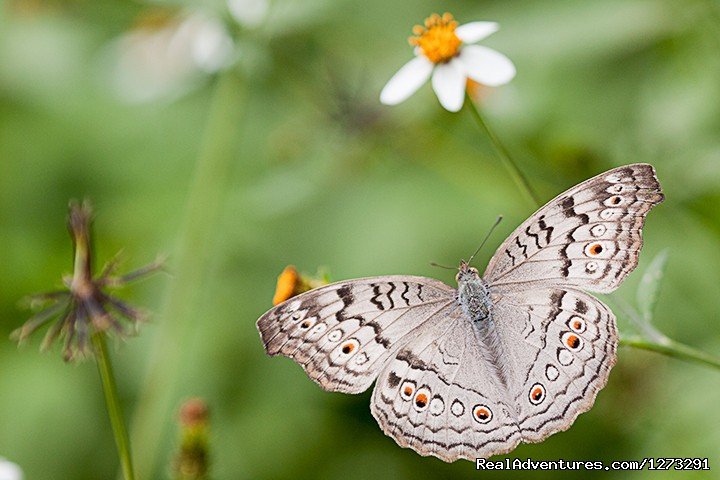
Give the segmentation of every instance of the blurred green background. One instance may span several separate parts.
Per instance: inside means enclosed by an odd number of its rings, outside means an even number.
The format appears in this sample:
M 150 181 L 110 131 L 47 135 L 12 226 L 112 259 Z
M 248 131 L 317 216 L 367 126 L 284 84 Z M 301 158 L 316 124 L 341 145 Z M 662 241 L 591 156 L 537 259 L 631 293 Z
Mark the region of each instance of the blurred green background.
M 138 336 L 113 348 L 125 413 L 133 422 L 134 450 L 144 478 L 166 478 L 177 442 L 176 409 L 189 396 L 203 396 L 212 408 L 212 478 L 508 478 L 514 474 L 476 471 L 468 461 L 449 465 L 400 448 L 379 430 L 369 411 L 369 392 L 355 396 L 323 392 L 290 359 L 266 357 L 253 322 L 270 306 L 277 275 L 287 263 L 311 273 L 325 265 L 335 280 L 382 274 L 426 274 L 453 284 L 454 273 L 429 267 L 431 261 L 454 265 L 473 251 L 498 214 L 507 217 L 476 262 L 481 268 L 504 237 L 532 212 L 467 112 L 445 113 L 427 85 L 399 107 L 382 107 L 377 99 L 383 84 L 412 55 L 406 40 L 412 27 L 434 11 L 451 11 L 459 21 L 496 20 L 502 29 L 482 43 L 509 55 L 519 71 L 511 85 L 483 92 L 481 103 L 487 117 L 545 201 L 589 176 L 624 163 L 649 162 L 656 168 L 667 199 L 649 215 L 640 267 L 615 294 L 633 303 L 638 280 L 652 258 L 667 247 L 669 259 L 655 317 L 656 326 L 671 337 L 709 352 L 720 352 L 720 5 L 714 1 L 630 0 L 486 1 L 287 0 L 211 2 L 195 5 L 163 2 L 5 0 L 0 11 L 0 280 L 0 446 L 0 454 L 21 465 L 28 479 L 114 479 L 119 466 L 94 363 L 64 364 L 57 352 L 38 354 L 39 337 L 19 349 L 7 336 L 30 315 L 17 305 L 23 295 L 56 287 L 71 268 L 71 244 L 64 224 L 68 199 L 89 198 L 95 203 L 97 257 L 103 262 L 122 249 L 128 271 L 168 252 L 170 276 L 159 275 L 122 292 L 123 297 L 156 313 Z M 712 471 L 686 475 L 720 479 L 720 374 L 715 370 L 623 347 L 617 365 L 591 411 L 579 417 L 572 428 L 537 445 L 519 446 L 510 457 L 577 460 L 622 460 L 649 457 L 709 457 Z M 675 471 L 634 473 L 632 478 L 677 478 Z M 573 472 L 524 472 L 523 477 L 567 477 Z M 621 329 L 627 332 L 627 320 L 617 311 Z M 625 479 L 621 471 L 602 475 Z

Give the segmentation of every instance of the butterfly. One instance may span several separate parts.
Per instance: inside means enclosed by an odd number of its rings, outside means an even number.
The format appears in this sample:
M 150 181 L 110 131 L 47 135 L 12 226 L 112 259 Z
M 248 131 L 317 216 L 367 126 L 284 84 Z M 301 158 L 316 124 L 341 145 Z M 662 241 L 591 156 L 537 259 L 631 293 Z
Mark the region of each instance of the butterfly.
M 642 228 L 648 211 L 664 199 L 653 167 L 648 164 L 633 164 L 615 168 L 585 181 L 554 198 L 518 227 L 496 251 L 483 274 L 463 260 L 459 265 L 456 289 L 434 279 L 416 276 L 380 276 L 337 282 L 293 297 L 262 315 L 256 323 L 267 353 L 292 358 L 325 390 L 355 394 L 365 391 L 375 382 L 370 410 L 384 432 L 403 447 L 450 462 L 462 458 L 470 460 L 511 452 L 518 444 L 540 442 L 552 434 L 568 429 L 580 414 L 590 409 L 615 362 L 618 339 L 615 317 L 610 308 L 587 292 L 612 293 L 636 266 L 642 245 Z

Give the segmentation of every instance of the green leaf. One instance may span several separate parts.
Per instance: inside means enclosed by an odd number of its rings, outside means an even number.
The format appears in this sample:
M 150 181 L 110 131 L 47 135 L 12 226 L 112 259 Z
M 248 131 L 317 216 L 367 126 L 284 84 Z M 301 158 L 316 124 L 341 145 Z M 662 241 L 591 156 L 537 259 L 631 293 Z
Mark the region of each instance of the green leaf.
M 649 325 L 652 321 L 654 310 L 657 300 L 661 282 L 663 277 L 668 255 L 667 248 L 657 254 L 644 272 L 637 290 L 637 303 L 644 321 Z

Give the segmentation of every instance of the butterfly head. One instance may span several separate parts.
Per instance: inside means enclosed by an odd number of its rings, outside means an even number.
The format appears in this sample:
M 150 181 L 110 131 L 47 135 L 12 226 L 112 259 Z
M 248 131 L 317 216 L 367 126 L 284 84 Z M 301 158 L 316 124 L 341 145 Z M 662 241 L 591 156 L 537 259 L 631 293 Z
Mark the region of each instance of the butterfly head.
M 456 281 L 460 284 L 462 282 L 466 282 L 475 279 L 479 279 L 480 277 L 478 270 L 474 267 L 470 266 L 469 263 L 464 260 L 461 260 L 456 277 Z

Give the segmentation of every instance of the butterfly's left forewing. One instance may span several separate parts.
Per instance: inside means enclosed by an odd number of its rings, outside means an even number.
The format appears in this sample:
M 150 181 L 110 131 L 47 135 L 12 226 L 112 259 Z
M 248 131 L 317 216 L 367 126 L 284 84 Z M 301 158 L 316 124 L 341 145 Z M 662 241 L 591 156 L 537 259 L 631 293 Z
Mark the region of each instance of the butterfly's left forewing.
M 505 287 L 512 288 L 518 284 L 538 283 L 582 288 L 591 291 L 605 293 L 613 291 L 636 266 L 642 243 L 642 228 L 648 211 L 664 199 L 652 165 L 633 164 L 611 170 L 590 179 L 561 194 L 546 204 L 515 230 L 498 249 L 486 269 L 484 279 L 499 292 Z
M 309 376 L 326 390 L 356 393 L 366 390 L 372 383 L 389 356 L 402 346 L 408 334 L 422 328 L 425 323 L 454 300 L 455 290 L 439 281 L 430 278 L 407 276 L 387 276 L 345 281 L 322 287 L 294 297 L 270 310 L 258 320 L 257 325 L 268 354 L 286 356 L 300 364 Z

